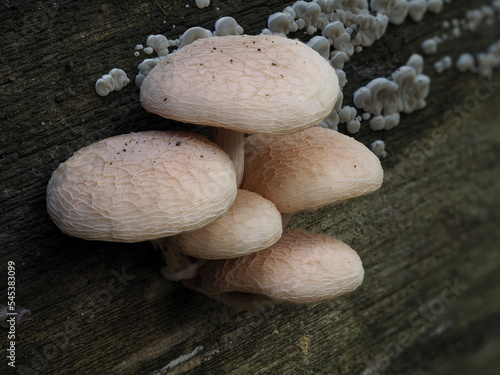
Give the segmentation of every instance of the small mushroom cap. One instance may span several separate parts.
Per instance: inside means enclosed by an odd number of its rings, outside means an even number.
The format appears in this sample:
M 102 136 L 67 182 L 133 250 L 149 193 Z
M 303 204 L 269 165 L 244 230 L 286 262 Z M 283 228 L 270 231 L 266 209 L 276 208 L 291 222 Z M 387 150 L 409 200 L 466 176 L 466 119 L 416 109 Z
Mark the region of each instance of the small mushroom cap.
M 247 133 L 286 134 L 313 126 L 329 115 L 334 105 L 340 89 L 335 71 L 325 59 L 302 42 L 272 35 L 238 36 L 231 35 L 198 40 L 170 55 L 154 68 L 141 85 L 141 103 L 145 109 L 161 116 L 183 122 L 221 127 Z
M 179 132 L 149 131 L 111 137 L 83 148 L 59 166 L 52 176 L 47 189 L 47 208 L 51 218 L 64 233 L 84 239 L 123 242 L 134 242 L 157 239 L 204 226 L 222 216 L 232 204 L 237 192 L 234 168 L 228 156 L 218 147 L 202 136 Z
M 364 272 L 361 261 L 356 252 L 340 240 L 321 234 L 312 233 L 302 230 L 284 231 L 282 238 L 269 248 L 240 258 L 208 261 L 205 267 L 201 272 L 201 281 L 198 290 L 215 298 L 226 293 L 239 292 L 264 295 L 275 301 L 289 303 L 313 303 L 333 298 L 352 291 L 362 283 Z M 226 301 L 230 297 L 226 294 Z
M 176 249 L 185 254 L 195 257 L 207 259 L 222 259 L 243 256 L 266 248 L 278 241 L 282 233 L 282 226 L 281 215 L 273 203 L 255 193 L 240 189 L 232 206 L 221 218 L 202 228 L 193 231 L 187 232 L 168 238 L 168 246 Z
M 339 201 L 367 194 L 380 188 L 383 178 L 383 172 L 379 159 L 364 145 L 350 137 L 337 132 L 319 127 L 315 127 L 297 133 L 281 136 L 253 135 L 246 138 L 244 174 L 242 188 L 256 192 L 273 202 L 281 213 L 288 213 L 317 208 Z

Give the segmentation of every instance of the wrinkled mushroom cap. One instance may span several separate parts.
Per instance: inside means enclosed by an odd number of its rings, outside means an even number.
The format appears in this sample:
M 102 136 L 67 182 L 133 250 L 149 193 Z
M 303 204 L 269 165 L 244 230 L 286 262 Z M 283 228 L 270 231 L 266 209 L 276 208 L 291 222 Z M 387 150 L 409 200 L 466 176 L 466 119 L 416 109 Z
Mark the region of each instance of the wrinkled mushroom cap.
M 313 303 L 336 297 L 354 290 L 362 283 L 364 272 L 361 261 L 356 252 L 340 240 L 321 234 L 312 233 L 302 230 L 291 230 L 284 232 L 280 240 L 267 249 L 239 258 L 233 259 L 208 261 L 201 274 L 200 291 L 210 296 L 225 295 L 227 301 L 231 292 L 240 292 L 267 296 L 274 301 L 290 303 Z
M 286 134 L 313 126 L 329 115 L 333 108 L 340 89 L 335 71 L 326 60 L 315 51 L 299 41 L 268 35 L 250 36 L 246 35 L 238 36 L 229 36 L 200 39 L 170 55 L 153 69 L 141 86 L 141 103 L 145 109 L 164 117 L 187 123 L 216 126 L 248 133 Z
M 244 174 L 242 188 L 256 192 L 273 202 L 281 213 L 292 213 L 302 210 L 318 208 L 339 201 L 367 194 L 380 188 L 383 178 L 383 171 L 378 158 L 365 146 L 351 137 L 328 129 L 317 127 L 283 136 L 263 135 L 253 135 L 246 138 Z
M 59 166 L 52 176 L 47 189 L 47 207 L 51 218 L 64 233 L 83 239 L 124 242 L 135 242 L 155 239 L 177 234 L 183 231 L 196 229 L 218 219 L 229 209 L 237 193 L 234 168 L 227 155 L 215 145 L 202 136 L 179 132 L 149 131 L 111 137 L 83 148 Z
M 187 232 L 168 238 L 168 248 L 174 248 L 183 253 L 195 257 L 209 259 L 222 259 L 243 256 L 266 248 L 278 241 L 282 233 L 282 226 L 281 215 L 273 203 L 255 193 L 240 189 L 232 206 L 221 218 L 198 230 Z

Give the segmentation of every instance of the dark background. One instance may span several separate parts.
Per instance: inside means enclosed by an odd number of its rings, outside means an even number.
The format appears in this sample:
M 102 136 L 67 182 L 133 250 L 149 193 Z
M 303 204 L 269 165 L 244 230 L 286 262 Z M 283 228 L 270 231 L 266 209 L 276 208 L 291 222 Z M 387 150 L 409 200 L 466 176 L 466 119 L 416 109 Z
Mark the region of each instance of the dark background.
M 45 188 L 53 170 L 79 148 L 109 136 L 151 129 L 179 129 L 204 132 L 197 127 L 174 123 L 143 111 L 138 100 L 138 90 L 133 83 L 105 98 L 95 95 L 94 81 L 114 67 L 123 68 L 132 79 L 143 56 L 134 58 L 134 46 L 151 34 L 161 33 L 175 39 L 189 27 L 200 26 L 213 30 L 216 19 L 232 15 L 248 34 L 256 34 L 267 25 L 267 16 L 292 4 L 284 1 L 212 1 L 210 7 L 199 10 L 192 1 L 0 1 L 0 9 L 0 203 L 0 290 L 6 290 L 8 260 L 16 262 L 17 303 L 33 311 L 30 320 L 17 328 L 15 372 L 7 367 L 4 349 L 8 348 L 7 330 L 0 330 L 0 373 L 39 374 L 100 374 L 115 373 L 156 374 L 441 374 L 493 374 L 500 365 L 500 286 L 499 223 L 500 92 L 497 85 L 486 100 L 478 100 L 474 90 L 483 84 L 476 73 L 460 74 L 453 68 L 438 76 L 431 65 L 447 53 L 455 60 L 462 52 L 478 53 L 500 38 L 500 26 L 485 27 L 441 46 L 438 55 L 427 57 L 424 72 L 433 79 L 427 108 L 403 117 L 400 126 L 388 132 L 372 132 L 366 122 L 355 138 L 367 145 L 379 138 L 386 142 L 389 155 L 383 162 L 385 181 L 379 193 L 297 216 L 291 225 L 341 238 L 360 253 L 366 272 L 363 285 L 351 294 L 333 301 L 309 306 L 280 306 L 264 312 L 237 311 L 161 278 L 149 243 L 129 244 L 90 242 L 64 236 L 52 223 L 45 210 Z M 456 0 L 439 15 L 427 14 L 422 22 L 389 27 L 385 36 L 346 63 L 345 104 L 352 104 L 352 92 L 377 76 L 388 76 L 420 48 L 421 41 L 442 32 L 441 21 L 463 17 L 470 1 Z M 460 115 L 445 117 L 446 110 L 461 111 Z M 1 293 L 0 303 L 7 304 L 6 293 Z M 475 8 L 489 1 L 474 1 Z M 500 82 L 497 72 L 492 81 Z

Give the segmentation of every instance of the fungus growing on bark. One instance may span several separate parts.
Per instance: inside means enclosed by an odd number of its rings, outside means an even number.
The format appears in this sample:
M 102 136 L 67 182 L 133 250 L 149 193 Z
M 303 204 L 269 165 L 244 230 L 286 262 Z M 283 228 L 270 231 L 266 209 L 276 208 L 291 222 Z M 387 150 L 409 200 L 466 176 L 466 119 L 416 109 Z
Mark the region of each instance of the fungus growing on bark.
M 200 39 L 168 56 L 153 68 L 141 87 L 141 103 L 145 109 L 161 116 L 183 122 L 220 127 L 253 134 L 286 134 L 314 126 L 331 112 L 339 90 L 337 78 L 333 69 L 319 54 L 301 42 L 275 36 L 232 36 Z
M 246 139 L 245 152 L 245 170 L 242 188 L 256 192 L 273 202 L 281 213 L 292 213 L 303 210 L 318 208 L 342 200 L 367 194 L 380 188 L 383 178 L 383 171 L 378 158 L 364 145 L 350 137 L 321 127 L 315 127 L 293 134 L 282 136 L 252 135 Z
M 240 189 L 232 206 L 221 218 L 201 228 L 164 239 L 166 247 L 176 250 L 188 255 L 204 259 L 218 259 L 233 258 L 249 254 L 266 248 L 278 241 L 282 233 L 282 226 L 281 215 L 273 203 L 256 193 Z
M 47 190 L 47 207 L 50 217 L 64 233 L 84 239 L 123 242 L 136 242 L 161 238 L 204 226 L 222 216 L 232 204 L 237 192 L 234 168 L 226 153 L 202 136 L 179 132 L 149 131 L 115 136 L 84 147 L 59 166 L 50 179 Z
M 104 75 L 96 81 L 95 88 L 98 95 L 102 96 L 106 96 L 112 91 L 119 91 L 126 85 L 130 82 L 125 72 L 121 69 L 113 68 L 109 73 Z
M 237 22 L 234 18 L 225 16 L 221 18 L 216 21 L 215 26 L 215 30 L 213 34 L 215 36 L 239 35 L 243 34 L 243 29 Z
M 218 136 L 226 141 L 215 140 L 232 159 L 239 178 L 242 174 L 244 134 L 287 134 L 314 126 L 331 113 L 340 90 L 337 77 L 329 63 L 316 52 L 301 42 L 281 37 L 264 35 L 256 36 L 232 36 L 200 39 L 168 56 L 154 67 L 141 86 L 141 104 L 147 110 L 161 116 L 183 122 L 217 127 L 223 129 L 217 131 Z
M 284 303 L 314 303 L 337 297 L 354 290 L 362 283 L 364 272 L 360 258 L 355 251 L 341 241 L 326 235 L 312 233 L 302 230 L 291 230 L 285 232 L 278 242 L 266 249 L 240 258 L 207 261 L 204 266 L 200 268 L 198 277 L 182 282 L 187 286 L 229 305 L 242 308 L 257 308 L 256 302 L 267 300 Z

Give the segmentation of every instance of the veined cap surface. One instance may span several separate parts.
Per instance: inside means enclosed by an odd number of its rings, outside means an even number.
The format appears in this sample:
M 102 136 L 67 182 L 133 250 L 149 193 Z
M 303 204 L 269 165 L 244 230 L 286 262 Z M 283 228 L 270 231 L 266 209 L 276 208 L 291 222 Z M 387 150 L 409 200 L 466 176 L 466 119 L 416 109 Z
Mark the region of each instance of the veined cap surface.
M 299 41 L 277 36 L 267 35 L 252 36 L 246 35 L 236 36 L 229 36 L 200 39 L 168 56 L 152 70 L 141 86 L 141 103 L 145 109 L 161 116 L 183 122 L 221 127 L 252 134 L 286 134 L 313 126 L 329 115 L 334 106 L 340 89 L 335 71 L 326 60 L 311 48 Z
M 51 218 L 64 233 L 83 239 L 124 242 L 136 242 L 160 238 L 199 228 L 222 216 L 232 204 L 237 192 L 234 168 L 228 156 L 217 146 L 202 136 L 180 132 L 149 131 L 115 136 L 82 148 L 54 171 L 47 187 L 47 208 Z
M 209 261 L 202 273 L 200 286 L 199 290 L 208 295 L 214 295 L 232 292 L 240 292 L 264 295 L 276 301 L 292 303 L 312 303 L 336 297 L 354 290 L 362 283 L 364 272 L 361 261 L 357 253 L 346 244 L 339 240 L 326 235 L 313 233 L 302 230 L 284 231 L 282 238 L 269 248 L 240 258 Z
M 246 138 L 244 174 L 242 188 L 256 192 L 273 202 L 281 213 L 292 213 L 302 210 L 318 208 L 339 201 L 367 194 L 379 189 L 383 180 L 383 172 L 379 159 L 364 145 L 353 138 L 332 130 L 315 127 L 296 133 L 282 136 L 266 135 L 252 135 Z
M 239 189 L 235 201 L 228 211 L 219 219 L 199 229 L 187 232 L 168 238 L 168 246 L 177 249 L 185 254 L 195 257 L 207 259 L 218 259 L 233 258 L 249 254 L 266 248 L 278 241 L 282 233 L 282 224 L 281 215 L 273 203 L 256 193 Z

